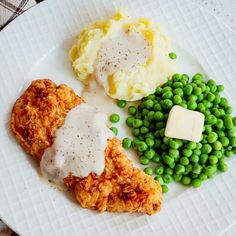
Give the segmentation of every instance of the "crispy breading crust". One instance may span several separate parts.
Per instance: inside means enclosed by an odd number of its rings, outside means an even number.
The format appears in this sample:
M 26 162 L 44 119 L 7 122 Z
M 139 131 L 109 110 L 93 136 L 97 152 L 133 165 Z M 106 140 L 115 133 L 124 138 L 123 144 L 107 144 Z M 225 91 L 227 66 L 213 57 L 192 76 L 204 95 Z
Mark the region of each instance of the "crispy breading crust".
M 73 189 L 77 200 L 82 207 L 94 209 L 101 211 L 122 212 L 142 212 L 150 215 L 160 210 L 162 202 L 162 191 L 161 187 L 153 177 L 149 176 L 140 170 L 132 167 L 132 164 L 125 154 L 121 143 L 118 139 L 114 138 L 108 141 L 108 145 L 105 152 L 105 169 L 101 177 L 93 173 L 84 178 L 80 178 L 69 176 L 65 179 L 65 184 Z M 33 81 L 26 91 L 15 103 L 11 114 L 10 127 L 12 131 L 23 148 L 31 155 L 38 158 L 40 160 L 45 149 L 52 145 L 56 129 L 62 125 L 68 111 L 83 102 L 81 98 L 75 94 L 73 90 L 65 85 L 56 86 L 51 80 L 46 79 Z
M 128 211 L 126 212 L 141 212 L 151 215 L 160 210 L 162 202 L 162 191 L 161 187 L 153 177 L 146 174 L 142 171 L 132 166 L 132 162 L 128 159 L 122 147 L 121 141 L 116 138 L 109 140 L 105 155 L 106 160 L 105 169 L 101 176 L 98 176 L 92 172 L 88 177 L 82 179 L 70 176 L 65 179 L 65 183 L 73 188 L 78 202 L 79 202 L 82 207 L 94 209 L 101 211 L 120 212 Z
M 23 148 L 31 155 L 40 159 L 42 156 L 45 149 L 52 145 L 55 131 L 63 124 L 67 112 L 79 104 L 84 101 L 78 96 L 77 96 L 73 90 L 64 84 L 58 86 L 49 79 L 44 79 L 42 80 L 34 80 L 31 84 L 20 98 L 16 101 L 12 110 L 10 122 L 10 128 Z

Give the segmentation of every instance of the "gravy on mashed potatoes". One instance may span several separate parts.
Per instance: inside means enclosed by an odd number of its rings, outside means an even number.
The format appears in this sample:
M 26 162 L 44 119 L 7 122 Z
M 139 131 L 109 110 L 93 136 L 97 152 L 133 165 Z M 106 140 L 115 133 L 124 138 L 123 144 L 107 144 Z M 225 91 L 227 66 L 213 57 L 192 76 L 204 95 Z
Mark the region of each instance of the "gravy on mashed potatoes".
M 80 80 L 86 84 L 91 79 L 96 79 L 110 97 L 130 101 L 138 100 L 154 92 L 156 87 L 165 83 L 170 76 L 176 72 L 175 62 L 169 58 L 168 54 L 171 51 L 170 42 L 167 36 L 163 34 L 158 26 L 148 20 L 141 18 L 137 20 L 132 20 L 125 10 L 120 10 L 113 18 L 109 20 L 98 21 L 83 29 L 78 36 L 73 46 L 70 51 L 70 58 L 75 72 Z

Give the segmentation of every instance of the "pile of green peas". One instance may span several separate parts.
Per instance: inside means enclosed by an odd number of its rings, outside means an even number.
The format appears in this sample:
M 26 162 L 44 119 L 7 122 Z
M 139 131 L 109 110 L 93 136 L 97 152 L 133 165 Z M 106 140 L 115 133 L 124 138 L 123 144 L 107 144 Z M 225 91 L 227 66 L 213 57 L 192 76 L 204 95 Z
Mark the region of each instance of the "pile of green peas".
M 217 171 L 225 172 L 228 168 L 225 159 L 236 153 L 236 138 L 235 134 L 236 118 L 231 116 L 233 110 L 226 98 L 219 96 L 224 89 L 224 85 L 217 85 L 214 80 L 204 81 L 203 74 L 197 73 L 190 79 L 188 75 L 184 74 L 174 74 L 171 79 L 162 86 L 157 88 L 155 92 L 147 97 L 143 98 L 138 106 L 128 106 L 128 115 L 126 122 L 127 126 L 131 128 L 134 138 L 132 141 L 128 138 L 123 139 L 123 146 L 127 148 L 131 147 L 135 149 L 140 158 L 140 163 L 147 166 L 144 170 L 147 175 L 157 175 L 153 178 L 159 182 L 162 187 L 164 193 L 168 191 L 168 184 L 173 181 L 180 182 L 185 185 L 191 185 L 194 187 L 200 187 L 203 181 L 214 177 Z M 166 123 L 168 118 L 169 112 L 174 105 L 178 105 L 188 109 L 198 111 L 204 114 L 205 118 L 204 128 L 201 141 L 198 143 L 166 137 L 165 132 Z M 156 163 L 155 169 L 147 165 L 152 163 Z M 120 104 L 124 105 L 122 101 Z

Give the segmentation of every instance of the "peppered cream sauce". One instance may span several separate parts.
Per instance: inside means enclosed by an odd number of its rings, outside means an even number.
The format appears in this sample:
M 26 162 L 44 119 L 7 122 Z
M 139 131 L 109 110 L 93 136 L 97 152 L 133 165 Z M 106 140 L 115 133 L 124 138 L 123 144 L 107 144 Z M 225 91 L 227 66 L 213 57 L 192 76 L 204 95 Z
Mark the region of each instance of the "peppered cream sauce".
M 107 118 L 105 114 L 99 112 L 94 108 L 87 104 L 83 103 L 68 112 L 63 125 L 56 131 L 53 145 L 45 150 L 40 165 L 41 170 L 44 177 L 57 183 L 63 183 L 63 178 L 67 177 L 70 174 L 79 177 L 87 177 L 92 171 L 98 175 L 100 175 L 104 171 L 105 163 L 105 157 L 104 152 L 106 148 L 108 139 L 114 136 L 110 129 L 106 126 Z
M 105 91 L 109 89 L 107 80 L 108 76 L 113 74 L 114 72 L 121 71 L 124 69 L 134 70 L 139 66 L 145 64 L 149 58 L 151 54 L 151 47 L 148 41 L 142 33 L 134 31 L 130 32 L 127 32 L 122 28 L 116 37 L 110 39 L 105 41 L 98 53 L 98 58 L 95 67 L 96 67 L 95 72 L 96 77 L 99 83 L 104 87 Z

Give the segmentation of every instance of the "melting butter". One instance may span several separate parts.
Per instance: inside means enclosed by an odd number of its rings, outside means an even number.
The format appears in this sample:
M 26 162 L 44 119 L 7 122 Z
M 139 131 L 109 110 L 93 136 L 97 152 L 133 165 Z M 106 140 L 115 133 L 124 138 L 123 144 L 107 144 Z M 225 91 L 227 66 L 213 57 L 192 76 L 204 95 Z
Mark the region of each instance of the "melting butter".
M 63 178 L 67 177 L 70 174 L 79 177 L 87 177 L 92 171 L 98 175 L 100 175 L 104 171 L 105 163 L 105 154 L 104 152 L 106 148 L 108 139 L 114 136 L 110 129 L 106 126 L 107 118 L 105 114 L 99 112 L 91 106 L 83 103 L 68 112 L 63 125 L 56 131 L 53 145 L 45 150 L 40 165 L 43 176 L 48 179 L 60 184 L 63 183 Z

